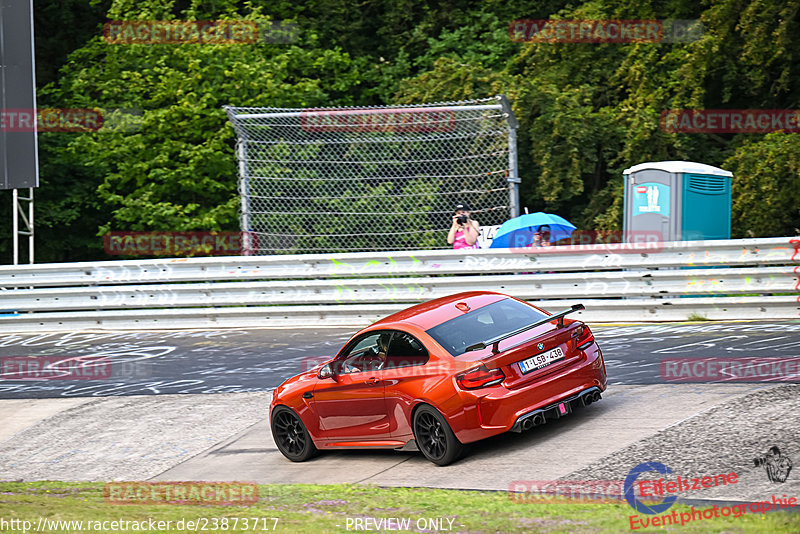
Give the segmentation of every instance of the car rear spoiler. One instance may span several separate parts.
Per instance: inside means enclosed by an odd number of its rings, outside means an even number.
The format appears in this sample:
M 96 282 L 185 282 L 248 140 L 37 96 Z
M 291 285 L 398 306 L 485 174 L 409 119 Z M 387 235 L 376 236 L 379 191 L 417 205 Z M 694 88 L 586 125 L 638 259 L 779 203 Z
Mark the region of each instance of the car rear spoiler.
M 504 334 L 486 341 L 476 343 L 466 348 L 465 352 L 484 349 L 492 345 L 492 354 L 499 354 L 499 342 L 536 327 L 550 322 L 554 320 L 558 320 L 558 328 L 563 327 L 563 320 L 565 316 L 576 311 L 585 309 L 584 304 L 574 304 L 569 308 L 558 313 L 548 316 L 543 319 L 512 332 Z

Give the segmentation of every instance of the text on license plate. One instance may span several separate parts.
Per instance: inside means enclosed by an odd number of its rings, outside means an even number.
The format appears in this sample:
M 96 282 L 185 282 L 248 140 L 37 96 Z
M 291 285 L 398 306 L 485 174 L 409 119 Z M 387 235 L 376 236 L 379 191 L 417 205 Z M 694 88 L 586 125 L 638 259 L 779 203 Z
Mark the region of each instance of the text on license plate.
M 547 352 L 541 353 L 525 360 L 519 361 L 519 366 L 523 374 L 542 368 L 554 362 L 564 358 L 564 353 L 560 346 Z

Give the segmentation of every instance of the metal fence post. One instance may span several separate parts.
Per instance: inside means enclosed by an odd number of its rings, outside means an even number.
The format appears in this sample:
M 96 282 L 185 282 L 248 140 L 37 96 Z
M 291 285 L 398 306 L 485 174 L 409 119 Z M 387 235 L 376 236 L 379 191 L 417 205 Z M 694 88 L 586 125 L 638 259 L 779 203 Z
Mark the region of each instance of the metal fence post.
M 508 140 L 509 166 L 507 181 L 509 185 L 509 207 L 510 217 L 513 218 L 520 215 L 519 189 L 518 185 L 521 181 L 518 174 L 518 163 L 517 140 L 516 131 L 519 125 L 512 108 L 509 100 L 504 94 L 497 97 L 501 104 L 507 120 L 508 126 Z
M 517 156 L 517 140 L 515 128 L 509 128 L 509 175 L 508 179 L 509 187 L 509 210 L 511 219 L 520 215 L 519 188 L 520 178 L 518 177 Z
M 250 201 L 249 180 L 247 169 L 246 154 L 243 142 L 239 141 L 237 144 L 237 148 L 239 163 L 241 206 L 241 221 L 243 252 L 244 255 L 253 255 L 255 247 L 251 237 L 251 226 L 249 205 Z

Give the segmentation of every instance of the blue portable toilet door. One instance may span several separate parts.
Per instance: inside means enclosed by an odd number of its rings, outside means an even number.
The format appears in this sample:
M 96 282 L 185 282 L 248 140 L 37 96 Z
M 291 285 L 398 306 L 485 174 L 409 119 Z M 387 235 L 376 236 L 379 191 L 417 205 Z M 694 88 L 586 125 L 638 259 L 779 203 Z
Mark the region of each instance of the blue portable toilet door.
M 731 203 L 731 181 L 729 177 L 722 176 L 695 174 L 684 174 L 683 179 L 683 191 L 681 235 L 682 240 L 717 239 L 730 239 Z

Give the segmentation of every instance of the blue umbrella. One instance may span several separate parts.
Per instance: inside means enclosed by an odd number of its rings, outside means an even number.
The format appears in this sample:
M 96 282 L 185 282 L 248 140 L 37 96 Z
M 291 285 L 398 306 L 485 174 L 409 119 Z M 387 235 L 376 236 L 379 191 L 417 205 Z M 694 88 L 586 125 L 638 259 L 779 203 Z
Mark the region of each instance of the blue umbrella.
M 528 246 L 532 243 L 534 234 L 540 226 L 545 225 L 549 226 L 551 235 L 550 242 L 554 242 L 571 236 L 576 227 L 565 219 L 557 215 L 540 212 L 522 215 L 504 222 L 498 229 L 489 248 L 520 248 Z

